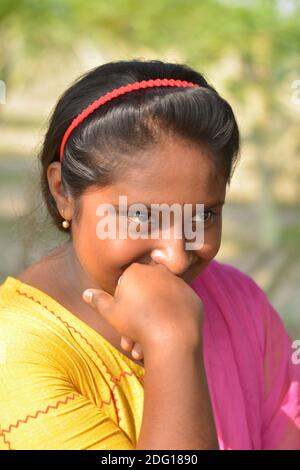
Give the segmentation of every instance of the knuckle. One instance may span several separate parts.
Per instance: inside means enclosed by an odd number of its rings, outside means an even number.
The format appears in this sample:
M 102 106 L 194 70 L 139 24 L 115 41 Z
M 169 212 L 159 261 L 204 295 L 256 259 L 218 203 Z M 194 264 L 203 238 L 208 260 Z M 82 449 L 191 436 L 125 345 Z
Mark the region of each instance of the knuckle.
M 140 269 L 141 267 L 141 265 L 139 263 L 135 262 L 134 262 L 129 266 L 128 270 L 129 268 L 129 271 L 133 271 L 134 272 Z
M 127 277 L 127 278 L 132 276 L 136 276 L 140 274 L 142 266 L 138 263 L 136 262 L 134 262 L 123 272 L 122 277 Z

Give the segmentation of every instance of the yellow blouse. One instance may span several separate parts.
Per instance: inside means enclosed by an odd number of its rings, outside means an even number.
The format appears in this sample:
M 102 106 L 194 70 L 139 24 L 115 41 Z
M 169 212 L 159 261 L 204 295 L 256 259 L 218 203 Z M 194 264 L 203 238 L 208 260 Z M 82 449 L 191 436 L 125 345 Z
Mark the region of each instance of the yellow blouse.
M 9 275 L 0 286 L 0 450 L 10 449 L 23 450 L 67 449 L 90 450 L 135 449 L 139 434 L 143 412 L 144 390 L 143 384 L 145 369 L 123 354 L 92 328 L 73 314 L 47 294 Z

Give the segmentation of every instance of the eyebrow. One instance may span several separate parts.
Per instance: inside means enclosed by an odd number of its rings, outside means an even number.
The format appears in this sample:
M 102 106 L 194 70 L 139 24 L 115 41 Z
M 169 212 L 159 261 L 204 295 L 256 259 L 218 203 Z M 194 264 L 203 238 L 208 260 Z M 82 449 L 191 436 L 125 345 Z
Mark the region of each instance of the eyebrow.
M 204 203 L 205 207 L 210 208 L 214 208 L 219 206 L 223 206 L 225 204 L 225 200 L 219 200 L 212 203 L 206 204 L 205 205 Z
M 215 208 L 221 206 L 223 206 L 225 202 L 224 200 L 218 200 L 216 201 L 208 204 L 204 204 L 205 209 L 210 209 Z M 146 210 L 152 211 L 150 210 L 155 208 L 151 208 L 151 204 L 146 203 L 139 201 L 137 202 L 128 203 L 128 207 L 129 206 L 136 204 L 142 204 L 148 209 Z M 117 209 L 121 208 L 119 207 L 121 206 L 113 204 L 113 206 Z M 164 203 L 152 203 L 152 204 L 161 206 L 160 205 Z

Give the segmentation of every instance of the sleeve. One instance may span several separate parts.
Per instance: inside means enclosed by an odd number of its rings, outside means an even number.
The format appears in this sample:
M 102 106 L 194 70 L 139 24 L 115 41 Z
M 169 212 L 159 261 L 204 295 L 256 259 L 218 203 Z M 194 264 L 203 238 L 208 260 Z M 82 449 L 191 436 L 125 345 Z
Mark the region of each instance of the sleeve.
M 116 449 L 129 450 L 134 448 L 129 438 L 105 412 L 103 408 L 96 405 L 76 390 L 69 377 L 68 373 L 62 365 L 64 352 L 56 348 L 38 333 L 25 331 L 21 327 L 12 333 L 9 328 L 0 327 L 1 356 L 0 361 L 0 450 L 112 450 Z M 59 355 L 62 360 L 58 360 Z
M 266 450 L 271 449 L 278 450 L 283 449 L 300 450 L 300 364 L 299 355 L 296 349 L 297 341 L 292 342 L 285 328 L 282 320 L 276 311 L 270 303 L 266 295 L 262 292 L 262 300 L 263 304 L 265 336 L 264 337 L 264 390 L 263 403 L 262 448 Z

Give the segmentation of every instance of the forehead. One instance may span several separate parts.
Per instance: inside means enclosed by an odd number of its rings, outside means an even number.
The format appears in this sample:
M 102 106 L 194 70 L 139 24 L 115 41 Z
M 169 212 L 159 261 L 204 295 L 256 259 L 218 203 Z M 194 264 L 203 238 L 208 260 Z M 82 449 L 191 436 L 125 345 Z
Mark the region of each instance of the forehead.
M 198 145 L 180 138 L 168 136 L 159 143 L 143 151 L 142 156 L 132 155 L 132 163 L 128 161 L 128 169 L 123 171 L 115 183 L 101 188 L 92 188 L 84 194 L 83 199 L 88 200 L 90 207 L 101 202 L 108 202 L 112 204 L 118 204 L 120 195 L 127 195 L 128 205 L 137 202 L 147 204 L 171 204 L 175 203 L 182 204 L 204 204 L 208 206 L 217 201 L 225 199 L 226 189 L 226 182 L 223 177 L 218 171 L 208 153 Z
M 177 137 L 168 137 L 167 139 L 144 152 L 143 159 L 143 167 L 132 168 L 114 185 L 114 189 L 120 194 L 125 194 L 133 201 L 139 201 L 147 203 L 188 203 L 202 203 L 207 204 L 218 199 L 225 199 L 226 183 L 223 178 L 218 172 L 210 156 L 197 145 Z

